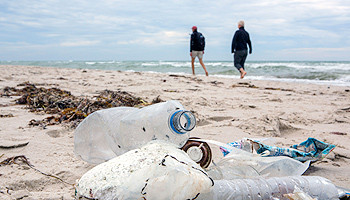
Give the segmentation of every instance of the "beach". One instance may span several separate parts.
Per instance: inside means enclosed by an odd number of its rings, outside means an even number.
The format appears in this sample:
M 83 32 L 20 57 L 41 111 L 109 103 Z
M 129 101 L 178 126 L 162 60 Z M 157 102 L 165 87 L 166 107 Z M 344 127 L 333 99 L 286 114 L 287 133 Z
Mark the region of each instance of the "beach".
M 28 126 L 31 119 L 40 120 L 46 118 L 51 114 L 30 112 L 25 105 L 14 104 L 20 96 L 5 96 L 2 88 L 9 87 L 21 88 L 20 84 L 27 82 L 43 88 L 57 88 L 68 91 L 73 95 L 79 97 L 92 97 L 104 90 L 125 91 L 148 102 L 157 98 L 164 101 L 171 100 L 177 100 L 188 110 L 192 111 L 197 119 L 197 127 L 191 132 L 191 136 L 228 143 L 245 138 L 270 138 L 274 140 L 276 146 L 285 147 L 300 143 L 311 137 L 337 146 L 326 158 L 312 164 L 304 174 L 310 176 L 321 176 L 329 179 L 337 186 L 349 188 L 350 182 L 350 87 L 321 84 L 259 80 L 243 80 L 235 78 L 213 77 L 158 73 L 114 71 L 109 70 L 79 69 L 27 66 L 0 65 L 0 162 L 8 158 L 23 155 L 33 167 L 29 166 L 22 162 L 0 165 L 0 199 L 74 199 L 74 190 L 73 183 L 94 166 L 81 160 L 74 155 L 74 129 L 59 124 L 44 126 Z M 213 160 L 217 160 L 220 154 L 216 149 Z

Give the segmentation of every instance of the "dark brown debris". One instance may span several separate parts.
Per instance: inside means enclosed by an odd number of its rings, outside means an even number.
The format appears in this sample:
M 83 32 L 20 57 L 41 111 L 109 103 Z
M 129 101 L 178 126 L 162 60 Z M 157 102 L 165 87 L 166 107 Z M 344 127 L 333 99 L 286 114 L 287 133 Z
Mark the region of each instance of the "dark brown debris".
M 10 113 L 11 114 L 4 114 L 6 115 L 0 114 L 0 118 L 7 118 L 14 117 L 14 115 Z
M 341 109 L 342 110 L 348 112 L 350 112 L 350 107 L 345 108 Z
M 26 107 L 32 112 L 51 114 L 53 115 L 51 116 L 39 121 L 34 119 L 29 122 L 29 125 L 34 126 L 42 126 L 44 129 L 46 125 L 54 125 L 64 123 L 68 124 L 69 127 L 74 128 L 86 117 L 93 112 L 102 109 L 123 106 L 130 107 L 148 105 L 146 101 L 127 92 L 118 90 L 118 91 L 105 90 L 98 93 L 98 95 L 91 98 L 85 97 L 77 97 L 71 94 L 71 92 L 57 88 L 51 88 L 35 87 L 37 85 L 26 82 L 22 84 L 21 83 L 22 89 L 18 89 L 14 87 L 6 87 L 1 90 L 1 96 L 21 96 L 16 100 L 16 104 L 26 105 Z
M 26 143 L 22 143 L 13 145 L 0 145 L 0 150 L 2 148 L 3 149 L 7 149 L 16 148 L 23 147 L 29 144 L 29 142 L 24 142 Z
M 164 102 L 165 101 L 161 99 L 160 96 L 158 96 L 152 100 L 151 104 L 160 103 L 160 102 Z
M 252 84 L 245 82 L 240 82 L 236 85 L 234 83 L 231 87 L 233 88 L 236 87 L 240 87 L 255 88 L 260 88 Z
M 28 158 L 27 157 L 23 155 L 18 155 L 20 156 L 14 156 L 6 159 L 0 162 L 0 166 L 15 164 L 22 165 L 20 164 L 25 164 L 34 170 L 46 176 L 47 176 L 58 179 L 59 180 L 62 182 L 73 186 L 74 185 L 65 181 L 59 177 L 51 174 L 45 173 L 37 169 L 30 163 Z
M 25 163 L 30 166 L 32 166 L 29 162 L 27 158 L 23 155 L 18 155 L 20 156 L 16 156 L 8 158 L 0 162 L 0 166 L 14 164 L 19 164 L 21 161 L 21 163 Z
M 347 135 L 347 133 L 341 132 L 330 132 L 330 134 L 339 135 Z

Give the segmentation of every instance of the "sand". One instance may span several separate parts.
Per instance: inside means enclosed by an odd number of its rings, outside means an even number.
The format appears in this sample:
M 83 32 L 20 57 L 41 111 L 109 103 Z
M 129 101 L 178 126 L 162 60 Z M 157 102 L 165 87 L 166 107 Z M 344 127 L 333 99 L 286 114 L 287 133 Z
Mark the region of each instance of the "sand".
M 338 186 L 350 188 L 350 88 L 338 86 L 256 80 L 183 75 L 160 74 L 141 72 L 129 72 L 77 69 L 63 69 L 44 67 L 12 66 L 0 66 L 0 90 L 7 86 L 14 87 L 21 83 L 28 81 L 40 87 L 50 88 L 55 87 L 69 91 L 76 96 L 92 96 L 105 89 L 127 91 L 150 102 L 158 96 L 163 100 L 178 100 L 189 110 L 195 113 L 198 123 L 196 128 L 192 131 L 191 136 L 215 140 L 222 142 L 232 142 L 246 137 L 255 138 L 270 138 L 274 140 L 276 146 L 285 147 L 302 142 L 310 136 L 323 141 L 337 146 L 324 160 L 315 163 L 306 171 L 305 175 L 321 176 L 329 179 Z M 24 155 L 34 167 L 32 169 L 22 162 L 14 163 L 0 166 L 0 199 L 74 199 L 74 190 L 73 183 L 94 166 L 76 158 L 73 151 L 74 145 L 74 130 L 60 125 L 48 126 L 44 128 L 39 126 L 31 127 L 28 124 L 31 119 L 42 119 L 51 115 L 28 112 L 24 105 L 16 105 L 15 100 L 20 97 L 0 96 L 0 154 L 0 162 L 10 157 Z M 212 147 L 214 154 L 214 161 L 220 159 L 220 153 L 216 147 Z M 61 178 L 65 183 L 51 176 L 45 175 L 36 170 Z M 25 146 L 7 149 L 2 147 L 21 145 Z

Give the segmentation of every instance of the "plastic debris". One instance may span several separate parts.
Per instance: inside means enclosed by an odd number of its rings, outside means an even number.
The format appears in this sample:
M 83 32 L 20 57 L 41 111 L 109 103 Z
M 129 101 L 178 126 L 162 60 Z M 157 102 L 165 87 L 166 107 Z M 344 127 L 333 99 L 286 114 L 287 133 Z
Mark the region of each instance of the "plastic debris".
M 201 167 L 205 169 L 206 168 L 211 164 L 212 158 L 212 154 L 210 146 L 205 142 L 201 141 L 198 141 L 199 138 L 195 137 L 191 137 L 181 149 L 187 153 L 191 159 L 201 166 Z
M 287 197 L 290 200 L 317 200 L 313 198 L 309 195 L 301 190 L 300 188 L 296 187 L 295 188 L 295 189 L 293 193 L 284 194 L 283 197 Z
M 274 146 L 267 145 L 262 143 L 261 141 L 249 139 L 244 139 L 240 141 L 236 142 L 228 143 L 228 145 L 236 148 L 243 149 L 249 151 L 253 151 L 260 155 L 264 157 L 281 156 L 287 156 L 299 161 L 304 162 L 309 160 L 313 162 L 322 160 L 325 157 L 337 146 L 330 144 L 318 140 L 314 138 L 308 138 L 307 140 L 299 144 L 290 146 L 290 148 L 282 148 Z M 231 152 L 230 149 L 223 147 L 219 147 L 225 156 Z
M 305 193 L 305 196 L 310 196 L 319 200 L 339 200 L 338 191 L 335 185 L 333 184 L 327 179 L 317 176 L 294 176 L 290 177 L 266 178 L 250 179 L 220 180 L 214 180 L 214 185 L 209 192 L 200 194 L 197 199 L 200 200 L 235 200 L 239 199 L 244 200 L 260 199 L 265 200 L 278 199 L 282 200 L 289 199 L 285 194 L 296 193 Z M 304 200 L 311 199 L 309 198 L 301 198 Z M 301 188 L 299 190 L 295 188 Z
M 242 150 L 217 141 L 209 140 L 199 140 L 205 142 L 219 146 L 224 147 L 230 151 L 231 153 L 221 159 L 216 163 L 208 167 L 207 171 L 210 176 L 215 180 L 224 179 L 231 180 L 239 178 L 246 178 L 269 177 L 298 176 L 302 175 L 309 167 L 310 161 L 303 163 L 291 158 L 282 156 L 276 157 L 265 157 Z
M 194 115 L 190 112 L 185 110 L 183 106 L 177 101 L 168 101 L 144 107 L 140 109 L 129 107 L 119 107 L 100 110 L 89 115 L 76 129 L 74 135 L 74 148 L 75 154 L 84 160 L 91 163 L 101 163 L 120 155 L 130 150 L 138 148 L 153 140 L 161 140 L 170 142 L 181 148 L 187 141 L 189 137 L 189 132 L 195 127 L 196 123 Z
M 175 199 L 209 199 L 213 200 L 260 199 L 276 200 L 281 199 L 307 200 L 316 199 L 338 199 L 341 195 L 346 196 L 346 192 L 336 187 L 327 179 L 320 177 L 301 176 L 308 168 L 311 161 L 315 159 L 321 159 L 336 147 L 312 138 L 298 145 L 293 146 L 292 151 L 287 148 L 280 148 L 264 144 L 265 140 L 244 139 L 235 143 L 227 144 L 215 141 L 196 138 L 189 139 L 189 134 L 195 125 L 195 116 L 190 112 L 185 110 L 178 101 L 168 101 L 139 109 L 127 107 L 112 108 L 98 111 L 88 116 L 77 128 L 75 132 L 75 153 L 84 160 L 93 163 L 101 163 L 87 172 L 76 183 L 76 199 L 94 199 L 105 200 L 128 199 Z M 209 144 L 219 146 L 225 156 L 217 162 L 214 162 Z M 303 158 L 305 162 L 301 162 L 296 158 Z
M 213 181 L 201 167 L 197 164 L 183 151 L 179 149 L 176 145 L 159 140 L 151 142 L 140 149 L 132 150 L 107 162 L 100 164 L 93 168 L 81 177 L 76 186 L 76 198 L 84 197 L 90 199 L 112 200 L 121 199 L 150 199 L 154 200 L 169 199 L 177 200 L 190 199 L 195 199 L 201 193 L 209 190 L 213 185 Z

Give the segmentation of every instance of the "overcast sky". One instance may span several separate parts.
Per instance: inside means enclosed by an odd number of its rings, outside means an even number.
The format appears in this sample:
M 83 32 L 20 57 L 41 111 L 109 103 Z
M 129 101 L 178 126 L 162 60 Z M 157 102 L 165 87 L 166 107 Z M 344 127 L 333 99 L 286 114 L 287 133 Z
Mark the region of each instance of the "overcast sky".
M 231 42 L 239 20 L 245 20 L 245 29 L 249 32 L 253 46 L 253 54 L 249 56 L 247 60 L 330 60 L 335 61 L 350 60 L 350 0 L 248 0 L 242 1 L 226 0 L 81 0 L 0 0 L 0 60 L 4 61 L 9 60 L 189 60 L 189 40 L 192 26 L 196 25 L 206 38 L 206 47 L 204 60 L 233 60 L 230 52 Z

